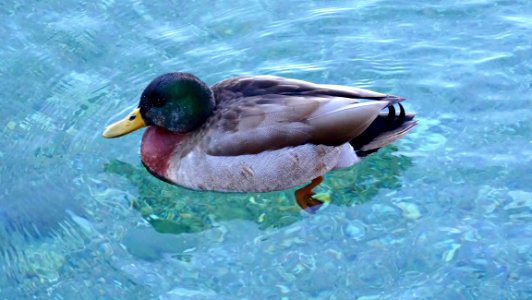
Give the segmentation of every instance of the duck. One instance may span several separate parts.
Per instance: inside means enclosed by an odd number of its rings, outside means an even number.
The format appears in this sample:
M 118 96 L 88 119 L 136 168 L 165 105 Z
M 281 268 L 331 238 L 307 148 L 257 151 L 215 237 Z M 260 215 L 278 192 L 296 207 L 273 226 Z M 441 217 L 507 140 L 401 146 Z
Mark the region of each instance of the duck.
M 415 114 L 406 112 L 402 103 L 404 98 L 360 88 L 330 84 L 319 84 L 301 80 L 269 75 L 243 76 L 226 79 L 210 86 L 192 74 L 183 72 L 172 72 L 155 77 L 143 90 L 137 107 L 123 119 L 106 127 L 102 135 L 106 138 L 117 138 L 146 126 L 141 143 L 141 162 L 152 175 L 168 183 L 195 190 L 227 192 L 265 192 L 285 190 L 304 185 L 294 192 L 296 203 L 305 211 L 315 213 L 324 202 L 315 197 L 313 189 L 321 183 L 325 174 L 333 170 L 351 167 L 379 149 L 402 138 L 416 126 Z

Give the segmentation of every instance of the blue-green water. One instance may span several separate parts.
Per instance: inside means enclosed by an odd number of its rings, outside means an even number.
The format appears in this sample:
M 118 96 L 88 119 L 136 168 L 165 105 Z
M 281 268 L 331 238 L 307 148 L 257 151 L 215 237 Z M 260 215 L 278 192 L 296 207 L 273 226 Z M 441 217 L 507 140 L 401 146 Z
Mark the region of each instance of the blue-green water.
M 0 185 L 0 299 L 50 298 L 55 299 L 421 299 L 532 299 L 532 5 L 530 1 L 178 1 L 103 1 L 82 3 L 78 1 L 5 1 L 0 4 Z M 228 77 L 245 74 L 272 74 L 318 82 L 359 86 L 408 98 L 407 107 L 418 114 L 419 126 L 402 141 L 375 154 L 353 169 L 329 173 L 320 191 L 332 198 L 332 204 L 313 216 L 300 212 L 292 201 L 292 191 L 264 194 L 224 194 L 195 192 L 169 186 L 150 177 L 139 162 L 140 132 L 113 141 L 100 138 L 103 127 L 135 103 L 141 91 L 154 76 L 169 71 L 189 71 L 211 84 Z

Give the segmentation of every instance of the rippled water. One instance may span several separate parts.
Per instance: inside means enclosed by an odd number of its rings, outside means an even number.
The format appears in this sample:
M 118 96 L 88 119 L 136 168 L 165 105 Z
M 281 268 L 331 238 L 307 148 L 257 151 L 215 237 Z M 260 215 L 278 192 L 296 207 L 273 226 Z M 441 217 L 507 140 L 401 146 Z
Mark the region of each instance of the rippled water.
M 74 1 L 4 2 L 0 3 L 0 119 L 0 298 L 105 299 L 137 298 L 184 299 L 420 299 L 532 299 L 532 124 L 531 120 L 532 6 L 529 1 L 184 1 L 105 1 L 95 3 Z M 320 191 L 334 200 L 331 205 L 313 217 L 297 210 L 290 191 L 264 194 L 230 194 L 193 192 L 159 182 L 146 173 L 139 161 L 140 132 L 114 141 L 100 138 L 101 129 L 124 109 L 135 104 L 142 89 L 155 75 L 171 71 L 190 71 L 211 84 L 230 76 L 246 74 L 272 74 L 319 82 L 359 86 L 408 98 L 407 106 L 419 116 L 419 127 L 405 139 L 377 153 L 353 169 L 329 173 Z

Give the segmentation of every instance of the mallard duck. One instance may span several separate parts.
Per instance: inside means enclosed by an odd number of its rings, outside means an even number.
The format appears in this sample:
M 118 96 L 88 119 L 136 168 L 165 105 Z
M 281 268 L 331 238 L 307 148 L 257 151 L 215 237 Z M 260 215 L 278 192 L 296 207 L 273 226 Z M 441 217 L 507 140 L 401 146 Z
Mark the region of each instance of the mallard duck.
M 321 201 L 313 197 L 313 190 L 322 180 L 323 175 L 332 170 L 350 167 L 371 153 L 403 136 L 415 126 L 414 115 L 406 112 L 401 103 L 403 98 L 358 88 L 337 85 L 321 84 L 273 76 L 243 76 L 224 80 L 210 87 L 192 74 L 177 72 L 159 75 L 143 90 L 138 106 L 122 120 L 107 127 L 103 133 L 106 138 L 118 137 L 147 126 L 141 142 L 141 161 L 148 171 L 161 180 L 191 189 L 231 192 L 266 192 L 286 189 L 309 183 L 295 192 L 295 198 L 300 207 L 311 212 L 321 205 Z

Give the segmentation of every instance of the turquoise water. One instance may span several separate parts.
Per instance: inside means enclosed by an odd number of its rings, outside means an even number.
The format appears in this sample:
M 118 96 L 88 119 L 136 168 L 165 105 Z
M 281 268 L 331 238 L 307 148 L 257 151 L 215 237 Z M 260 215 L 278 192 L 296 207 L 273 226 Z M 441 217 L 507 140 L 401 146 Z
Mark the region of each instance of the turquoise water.
M 53 299 L 469 299 L 532 299 L 532 96 L 532 4 L 528 1 L 191 1 L 162 2 L 109 0 L 83 3 L 76 1 L 4 2 L 0 4 L 0 120 L 0 299 L 48 298 Z M 104 126 L 135 105 L 142 89 L 155 75 L 172 71 L 188 71 L 211 84 L 228 77 L 245 74 L 272 74 L 318 82 L 358 86 L 409 98 L 406 108 L 417 113 L 420 125 L 403 140 L 380 151 L 353 169 L 330 172 L 319 191 L 333 202 L 313 217 L 298 210 L 291 197 L 293 191 L 262 194 L 229 194 L 192 192 L 154 180 L 142 167 L 139 160 L 140 131 L 118 140 L 105 140 L 99 137 Z

